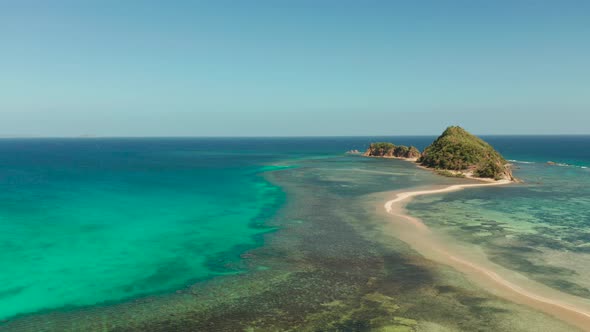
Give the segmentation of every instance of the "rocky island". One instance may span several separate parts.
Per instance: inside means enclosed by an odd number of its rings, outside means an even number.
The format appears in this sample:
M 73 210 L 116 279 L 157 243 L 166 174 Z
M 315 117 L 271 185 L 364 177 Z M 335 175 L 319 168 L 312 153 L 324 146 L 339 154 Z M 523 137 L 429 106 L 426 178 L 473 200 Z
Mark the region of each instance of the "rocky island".
M 424 167 L 435 170 L 439 174 L 446 176 L 484 179 L 517 181 L 512 174 L 511 168 L 507 161 L 489 144 L 478 137 L 457 126 L 450 126 L 440 136 L 421 153 L 416 147 L 397 146 L 391 143 L 381 142 L 371 144 L 364 155 L 374 157 L 397 158 L 415 161 Z
M 416 147 L 412 146 L 409 147 L 401 145 L 397 146 L 391 143 L 385 142 L 379 142 L 375 143 L 371 143 L 370 146 L 364 154 L 364 156 L 374 157 L 393 158 L 408 159 L 417 160 L 421 155 L 420 151 Z

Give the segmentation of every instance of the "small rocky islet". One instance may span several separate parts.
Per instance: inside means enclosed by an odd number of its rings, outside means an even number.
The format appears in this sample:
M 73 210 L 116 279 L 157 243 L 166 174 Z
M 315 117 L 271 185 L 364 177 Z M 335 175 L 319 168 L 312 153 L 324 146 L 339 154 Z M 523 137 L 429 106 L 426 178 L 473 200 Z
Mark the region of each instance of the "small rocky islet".
M 388 142 L 380 142 L 372 143 L 363 155 L 369 157 L 398 158 L 416 162 L 422 166 L 434 170 L 440 175 L 455 177 L 465 177 L 517 181 L 512 174 L 511 166 L 502 155 L 498 152 L 488 143 L 458 126 L 450 126 L 438 138 L 421 152 L 414 146 L 407 147 L 402 145 L 398 146 Z
M 416 147 L 412 146 L 408 147 L 403 145 L 394 145 L 393 143 L 385 142 L 379 142 L 375 143 L 371 143 L 364 156 L 392 158 L 418 159 L 421 155 L 420 151 Z

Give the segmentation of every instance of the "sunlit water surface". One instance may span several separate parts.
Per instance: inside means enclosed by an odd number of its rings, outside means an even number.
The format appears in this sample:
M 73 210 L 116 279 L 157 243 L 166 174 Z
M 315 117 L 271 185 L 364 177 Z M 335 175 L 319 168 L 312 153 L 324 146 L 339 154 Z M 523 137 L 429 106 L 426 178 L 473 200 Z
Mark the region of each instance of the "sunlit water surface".
M 173 328 L 202 328 L 212 324 L 228 331 L 245 325 L 264 328 L 318 326 L 329 324 L 341 329 L 362 326 L 432 327 L 488 326 L 497 330 L 526 330 L 531 321 L 560 325 L 487 296 L 442 267 L 436 268 L 413 254 L 403 243 L 381 238 L 377 225 L 384 220 L 367 212 L 367 199 L 372 193 L 438 184 L 451 184 L 458 180 L 439 177 L 401 161 L 368 159 L 342 154 L 349 149 L 364 149 L 370 141 L 383 140 L 425 147 L 433 137 L 360 137 L 352 138 L 166 139 L 0 140 L 0 265 L 0 318 L 8 320 L 7 329 L 88 330 L 110 327 L 126 330 L 169 330 Z M 481 245 L 492 260 L 560 290 L 588 298 L 590 274 L 587 270 L 589 204 L 590 158 L 582 147 L 590 147 L 589 137 L 488 137 L 489 141 L 517 165 L 516 175 L 527 184 L 505 188 L 484 188 L 416 199 L 409 207 L 412 213 L 424 219 L 428 225 L 457 236 L 462 241 Z M 276 311 L 272 320 L 261 319 L 268 310 Z M 528 317 L 521 329 L 518 317 Z M 546 165 L 549 160 L 563 165 Z

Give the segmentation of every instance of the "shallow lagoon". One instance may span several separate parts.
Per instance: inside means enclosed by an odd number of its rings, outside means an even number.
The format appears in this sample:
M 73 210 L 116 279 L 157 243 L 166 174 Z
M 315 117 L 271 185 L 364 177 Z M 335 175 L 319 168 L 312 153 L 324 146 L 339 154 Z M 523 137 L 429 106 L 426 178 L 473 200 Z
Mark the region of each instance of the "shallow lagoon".
M 590 299 L 590 231 L 590 172 L 584 168 L 572 166 L 552 166 L 545 163 L 516 163 L 517 167 L 516 174 L 524 180 L 524 184 L 502 188 L 484 188 L 435 196 L 418 198 L 408 206 L 412 214 L 422 219 L 431 227 L 449 233 L 455 238 L 465 242 L 481 246 L 491 260 L 512 270 L 518 271 L 533 279 L 566 293 Z
M 122 300 L 86 306 L 68 306 L 11 319 L 1 327 L 6 331 L 41 330 L 64 331 L 95 330 L 136 331 L 203 330 L 227 331 L 244 330 L 311 330 L 357 331 L 381 329 L 391 331 L 531 331 L 543 326 L 553 331 L 572 331 L 571 327 L 533 310 L 498 299 L 473 284 L 451 269 L 426 260 L 393 236 L 383 233 L 383 225 L 391 221 L 375 211 L 385 197 L 373 193 L 434 184 L 448 184 L 458 180 L 439 177 L 401 161 L 368 159 L 327 152 L 341 148 L 357 148 L 363 143 L 356 139 L 330 142 L 310 155 L 299 148 L 282 144 L 271 145 L 271 153 L 256 156 L 251 173 L 242 175 L 244 179 L 257 179 L 253 185 L 268 191 L 271 197 L 284 197 L 281 201 L 272 201 L 267 205 L 252 208 L 253 217 L 232 219 L 252 235 L 236 237 L 238 244 L 194 264 L 218 276 L 197 282 L 183 281 L 183 285 Z M 465 191 L 438 198 L 431 197 L 415 200 L 413 211 L 422 204 L 430 206 L 421 216 L 432 226 L 436 223 L 435 217 L 441 199 L 469 193 Z M 189 260 L 203 249 L 196 243 L 173 252 L 173 257 Z M 252 203 L 252 191 L 229 200 L 219 211 L 234 210 L 237 199 Z M 443 230 L 449 232 L 469 225 L 458 221 Z M 473 190 L 490 196 L 496 187 Z M 467 233 L 495 232 L 495 225 L 486 225 L 487 229 Z M 179 154 L 185 157 L 194 154 L 194 146 Z M 482 204 L 488 197 L 468 202 Z M 570 276 L 570 280 L 580 285 L 578 278 Z M 502 250 L 515 250 L 500 243 Z M 524 235 L 532 227 L 521 227 Z M 220 246 L 232 243 L 219 239 Z M 471 218 L 464 218 L 465 223 L 472 223 Z M 195 230 L 185 229 L 188 235 Z
M 260 244 L 254 236 L 268 230 L 251 226 L 275 211 L 285 198 L 280 189 L 271 185 L 259 175 L 262 169 L 253 162 L 258 156 L 233 156 L 231 164 L 226 164 L 226 156 L 195 153 L 190 143 L 176 142 L 169 148 L 170 142 L 146 142 L 134 140 L 22 140 L 15 142 L 0 142 L 1 157 L 0 226 L 0 320 L 14 315 L 64 307 L 84 306 L 104 302 L 114 302 L 145 295 L 173 291 L 191 284 L 197 280 L 237 272 L 230 269 L 219 270 L 210 267 L 217 256 L 231 252 L 237 253 Z M 234 202 L 229 207 L 226 201 Z

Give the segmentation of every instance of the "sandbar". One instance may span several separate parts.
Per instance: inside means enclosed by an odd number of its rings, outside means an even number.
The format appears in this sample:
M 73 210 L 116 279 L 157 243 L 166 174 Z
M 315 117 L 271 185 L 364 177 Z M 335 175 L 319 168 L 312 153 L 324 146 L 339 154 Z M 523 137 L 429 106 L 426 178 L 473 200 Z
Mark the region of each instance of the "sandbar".
M 440 188 L 436 187 L 424 190 L 397 192 L 394 198 L 384 204 L 385 212 L 396 217 L 390 225 L 393 229 L 393 235 L 407 243 L 415 250 L 427 258 L 452 267 L 466 275 L 468 279 L 491 293 L 507 300 L 534 308 L 586 331 L 590 331 L 590 301 L 579 297 L 564 293 L 532 280 L 517 272 L 507 269 L 488 260 L 483 250 L 476 250 L 447 237 L 443 234 L 436 234 L 431 230 L 419 219 L 408 214 L 405 206 L 412 198 L 417 196 L 438 194 L 476 187 L 506 185 L 514 182 L 507 180 L 502 180 L 494 182 L 480 183 L 458 184 Z

